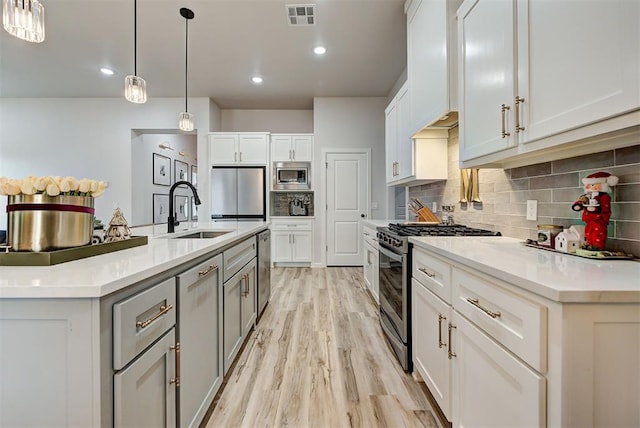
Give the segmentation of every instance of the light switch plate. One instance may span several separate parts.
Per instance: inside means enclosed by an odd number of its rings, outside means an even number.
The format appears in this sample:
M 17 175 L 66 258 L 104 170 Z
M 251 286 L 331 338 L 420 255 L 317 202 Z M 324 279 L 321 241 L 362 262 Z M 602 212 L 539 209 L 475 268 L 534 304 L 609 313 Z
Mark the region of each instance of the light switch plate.
M 527 204 L 526 217 L 527 220 L 536 221 L 537 219 L 537 200 L 527 200 Z
M 437 202 L 432 202 L 432 212 L 434 212 L 434 214 L 437 210 Z

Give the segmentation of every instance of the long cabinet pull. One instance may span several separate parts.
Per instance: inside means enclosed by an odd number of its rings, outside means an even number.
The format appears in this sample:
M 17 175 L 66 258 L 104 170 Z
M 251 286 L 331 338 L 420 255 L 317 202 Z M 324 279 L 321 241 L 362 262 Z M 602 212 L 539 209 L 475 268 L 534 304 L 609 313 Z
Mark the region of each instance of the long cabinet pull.
M 506 110 L 510 110 L 510 106 L 505 105 L 507 104 L 502 104 L 501 107 L 501 124 L 502 128 L 501 133 L 501 138 L 504 138 L 511 135 L 510 133 L 506 131 Z
M 442 341 L 442 321 L 447 319 L 446 317 L 441 314 L 438 314 L 438 340 L 439 348 L 442 348 L 446 346 L 446 345 L 447 344 Z
M 518 133 L 525 130 L 525 127 L 520 125 L 520 104 L 523 104 L 525 100 L 524 98 L 517 96 L 515 98 L 515 132 Z
M 295 150 L 296 149 L 293 149 L 291 150 L 292 154 L 292 160 L 295 160 L 296 159 Z
M 237 161 L 238 152 L 234 152 L 234 162 L 238 162 Z
M 150 325 L 160 317 L 170 311 L 173 307 L 173 305 L 167 305 L 169 306 L 161 305 L 159 309 L 161 310 L 151 318 L 145 321 L 137 321 L 136 323 L 136 327 L 143 329 Z
M 458 355 L 454 352 L 453 352 L 451 348 L 452 344 L 452 330 L 457 328 L 455 324 L 454 324 L 450 322 L 448 324 L 448 358 L 451 359 L 457 356 Z
M 173 345 L 170 346 L 170 350 L 175 350 L 175 378 L 170 379 L 169 382 L 171 384 L 175 384 L 176 387 L 180 387 L 180 344 L 178 341 L 175 346 Z
M 434 278 L 436 275 L 436 273 L 432 273 L 428 271 L 424 268 L 418 268 L 418 270 L 426 275 L 430 278 Z
M 247 274 L 245 275 L 246 279 L 245 283 L 246 289 L 246 295 L 247 297 L 250 293 L 250 278 L 249 274 Z
M 213 264 L 215 265 L 211 265 L 206 269 L 198 272 L 199 277 L 200 276 L 204 276 L 208 274 L 213 271 L 214 271 L 218 269 L 218 265 Z
M 242 152 L 239 152 L 239 161 L 242 162 Z
M 479 299 L 470 298 L 466 298 L 467 302 L 479 309 L 481 310 L 485 313 L 492 318 L 502 317 L 500 312 L 494 312 L 486 308 L 485 308 L 479 304 Z

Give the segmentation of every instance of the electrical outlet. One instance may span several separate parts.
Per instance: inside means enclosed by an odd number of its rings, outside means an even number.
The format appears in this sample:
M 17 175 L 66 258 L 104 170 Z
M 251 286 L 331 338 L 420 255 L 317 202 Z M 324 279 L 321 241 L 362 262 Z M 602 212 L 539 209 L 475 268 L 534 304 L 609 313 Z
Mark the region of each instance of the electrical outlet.
M 527 204 L 526 217 L 527 220 L 536 221 L 537 219 L 537 200 L 527 200 Z
M 432 202 L 432 212 L 434 212 L 434 214 L 437 210 L 437 202 Z

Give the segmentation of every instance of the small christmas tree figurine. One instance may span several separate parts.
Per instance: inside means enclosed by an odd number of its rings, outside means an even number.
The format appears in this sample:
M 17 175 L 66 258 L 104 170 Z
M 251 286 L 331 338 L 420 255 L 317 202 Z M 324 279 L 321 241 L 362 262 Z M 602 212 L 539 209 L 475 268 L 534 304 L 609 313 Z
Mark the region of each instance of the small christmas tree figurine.
M 114 212 L 113 216 L 109 223 L 110 225 L 108 230 L 106 234 L 105 243 L 114 242 L 123 240 L 130 239 L 130 230 L 128 226 L 127 222 L 120 208 L 116 208 Z

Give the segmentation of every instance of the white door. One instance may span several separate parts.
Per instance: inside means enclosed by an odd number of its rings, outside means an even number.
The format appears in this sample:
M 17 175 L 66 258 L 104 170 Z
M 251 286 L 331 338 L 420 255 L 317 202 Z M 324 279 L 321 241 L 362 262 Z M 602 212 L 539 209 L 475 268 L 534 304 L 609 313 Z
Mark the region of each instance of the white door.
M 327 266 L 362 266 L 363 252 L 361 224 L 360 220 L 367 217 L 368 209 L 368 180 L 369 176 L 368 165 L 368 156 L 367 152 L 353 153 L 345 153 L 335 152 L 326 154 L 327 184 Z

